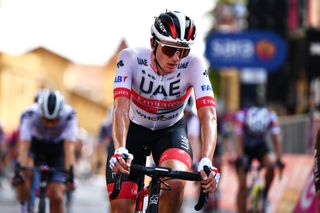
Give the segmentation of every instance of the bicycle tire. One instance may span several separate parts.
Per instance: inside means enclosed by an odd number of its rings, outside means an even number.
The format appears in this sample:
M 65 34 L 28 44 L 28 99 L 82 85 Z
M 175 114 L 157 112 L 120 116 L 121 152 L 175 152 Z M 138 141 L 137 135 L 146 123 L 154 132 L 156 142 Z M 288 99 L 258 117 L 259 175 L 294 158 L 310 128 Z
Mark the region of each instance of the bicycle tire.
M 253 188 L 253 197 L 251 201 L 252 203 L 252 212 L 255 213 L 259 213 L 264 211 L 262 211 L 263 209 L 263 186 L 259 184 L 257 185 Z
M 40 198 L 39 204 L 38 213 L 45 213 L 46 209 L 46 202 L 45 198 Z

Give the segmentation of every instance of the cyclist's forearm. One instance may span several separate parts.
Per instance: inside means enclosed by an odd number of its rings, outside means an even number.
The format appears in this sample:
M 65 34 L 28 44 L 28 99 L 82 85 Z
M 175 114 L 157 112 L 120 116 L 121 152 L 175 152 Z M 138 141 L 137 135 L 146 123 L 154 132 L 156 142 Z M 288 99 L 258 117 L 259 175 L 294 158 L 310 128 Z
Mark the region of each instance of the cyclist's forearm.
M 280 138 L 280 134 L 274 134 L 276 135 L 272 135 L 274 143 L 274 147 L 277 159 L 281 159 L 282 153 Z
M 217 123 L 216 112 L 214 108 L 215 107 L 203 107 L 198 110 L 198 115 L 200 120 L 201 126 L 201 138 L 202 142 L 201 153 L 201 158 L 206 157 L 207 157 L 212 160 L 214 154 L 217 140 Z
M 70 169 L 70 167 L 74 165 L 75 161 L 74 150 L 74 143 L 71 141 L 65 141 L 64 145 L 65 164 L 65 169 Z
M 243 146 L 244 148 L 243 143 L 243 135 L 237 135 L 236 138 L 236 143 L 237 141 L 236 148 L 237 156 L 240 157 L 244 156 L 243 155 Z
M 114 146 L 116 150 L 120 147 L 125 147 L 127 134 L 129 125 L 129 99 L 120 97 L 115 100 L 113 112 L 113 118 L 112 133 L 114 142 Z
M 18 159 L 17 159 L 21 166 L 27 166 L 28 160 L 28 154 L 30 147 L 30 143 L 32 142 L 28 141 L 19 141 L 18 144 Z

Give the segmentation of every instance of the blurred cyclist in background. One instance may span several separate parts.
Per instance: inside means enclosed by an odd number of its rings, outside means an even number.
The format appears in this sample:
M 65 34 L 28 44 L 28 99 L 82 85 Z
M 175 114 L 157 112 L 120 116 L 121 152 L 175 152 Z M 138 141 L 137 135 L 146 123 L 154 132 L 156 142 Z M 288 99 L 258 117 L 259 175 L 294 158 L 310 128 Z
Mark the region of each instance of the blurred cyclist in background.
M 314 171 L 314 176 L 315 184 L 316 194 L 318 202 L 318 212 L 320 212 L 320 176 L 319 171 L 320 173 L 320 128 L 317 133 L 316 141 L 315 146 L 315 154 Z
M 239 184 L 237 199 L 238 211 L 244 213 L 247 211 L 246 200 L 246 192 L 247 186 L 246 179 L 246 175 L 249 170 L 252 160 L 257 159 L 266 168 L 265 181 L 265 185 L 263 194 L 264 200 L 264 207 L 266 211 L 269 206 L 267 196 L 275 174 L 275 167 L 277 166 L 282 169 L 284 165 L 282 162 L 282 158 L 280 138 L 280 127 L 278 122 L 278 118 L 275 112 L 263 106 L 252 106 L 241 110 L 236 114 L 235 121 L 235 132 L 237 141 L 237 156 L 236 165 L 238 174 Z M 273 140 L 275 151 L 275 156 L 271 151 L 267 143 L 267 136 L 270 131 Z
M 151 154 L 156 165 L 168 167 L 175 170 L 188 171 L 192 166 L 192 149 L 188 141 L 183 118 L 183 110 L 191 93 L 194 92 L 196 102 L 197 114 L 200 120 L 201 134 L 201 158 L 198 169 L 202 177 L 201 184 L 204 192 L 213 192 L 216 188 L 220 177 L 217 170 L 212 164 L 212 158 L 215 150 L 217 135 L 215 100 L 212 87 L 202 59 L 194 54 L 190 54 L 190 45 L 194 42 L 196 29 L 192 19 L 177 11 L 166 11 L 155 18 L 151 28 L 150 48 L 127 48 L 121 51 L 119 55 L 114 83 L 114 97 L 112 130 L 115 149 L 115 153 L 109 153 L 109 157 L 106 174 L 108 191 L 112 190 L 114 183 L 111 173 L 123 173 L 129 175 L 123 182 L 119 197 L 110 201 L 111 212 L 134 212 L 135 198 L 138 188 L 142 182 L 138 174 L 130 173 L 130 163 L 145 165 L 147 156 Z M 167 213 L 172 212 L 178 212 L 182 205 L 185 181 L 179 180 L 168 180 L 171 190 L 162 190 L 160 197 L 159 211 Z M 204 166 L 211 167 L 212 171 L 207 175 L 204 170 Z M 121 156 L 126 153 L 130 158 L 126 161 Z
M 5 133 L 3 129 L 2 123 L 0 121 L 0 178 L 2 178 L 4 171 L 4 169 L 6 165 L 7 146 L 6 141 Z
M 96 167 L 96 171 L 100 171 L 104 163 L 106 158 L 106 154 L 107 154 L 109 149 L 111 149 L 114 151 L 112 136 L 112 109 L 108 109 L 106 118 L 105 118 L 100 126 L 98 134 L 98 145 L 97 149 L 98 159 Z
M 22 114 L 20 124 L 19 145 L 18 160 L 17 167 L 26 167 L 39 166 L 44 163 L 51 167 L 59 169 L 64 169 L 68 171 L 68 176 L 66 173 L 58 171 L 51 173 L 47 188 L 47 193 L 50 200 L 50 213 L 59 213 L 63 212 L 63 198 L 66 187 L 65 186 L 66 181 L 71 189 L 74 187 L 73 177 L 74 177 L 73 169 L 74 161 L 74 149 L 73 145 L 77 138 L 77 121 L 75 112 L 71 106 L 64 103 L 64 98 L 60 92 L 56 90 L 44 90 L 39 97 L 38 101 L 31 106 Z M 29 193 L 35 193 L 35 190 L 31 190 L 32 177 L 36 177 L 36 174 L 22 170 L 16 170 L 13 180 L 17 187 L 18 198 L 21 204 L 21 212 L 32 211 L 33 203 L 34 195 Z M 30 201 L 30 207 L 26 206 Z

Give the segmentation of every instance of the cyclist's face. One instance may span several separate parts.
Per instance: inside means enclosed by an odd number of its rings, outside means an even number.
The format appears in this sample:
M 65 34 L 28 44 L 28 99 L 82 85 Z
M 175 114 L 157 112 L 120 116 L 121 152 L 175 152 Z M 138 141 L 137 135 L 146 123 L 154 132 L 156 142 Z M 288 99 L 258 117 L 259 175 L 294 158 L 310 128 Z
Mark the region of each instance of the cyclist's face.
M 51 119 L 53 120 L 49 119 L 48 119 L 44 117 L 42 117 L 42 120 L 45 125 L 45 126 L 50 127 L 51 127 L 57 124 L 59 120 L 60 119 Z
M 172 71 L 176 70 L 178 64 L 180 60 L 188 55 L 190 51 L 190 47 L 188 46 L 183 46 L 183 45 L 171 42 L 163 41 L 157 41 L 156 39 L 157 45 L 157 51 L 156 56 L 158 61 L 163 69 L 168 72 L 172 72 Z

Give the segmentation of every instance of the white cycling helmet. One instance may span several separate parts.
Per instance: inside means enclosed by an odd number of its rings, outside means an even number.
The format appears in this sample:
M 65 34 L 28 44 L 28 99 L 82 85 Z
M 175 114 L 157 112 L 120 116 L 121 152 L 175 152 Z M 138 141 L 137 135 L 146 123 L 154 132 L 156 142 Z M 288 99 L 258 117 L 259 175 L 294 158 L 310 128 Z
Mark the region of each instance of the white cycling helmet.
M 168 11 L 161 14 L 155 18 L 155 21 L 151 28 L 151 32 L 152 36 L 159 40 L 162 40 L 170 42 L 174 42 L 182 44 L 188 45 L 193 43 L 196 36 L 196 28 L 193 21 L 187 16 L 179 12 L 175 11 Z
M 62 94 L 59 91 L 55 90 L 46 90 L 41 93 L 40 101 L 39 99 L 40 112 L 43 117 L 47 119 L 52 120 L 59 118 L 63 115 L 64 102 L 64 98 Z

